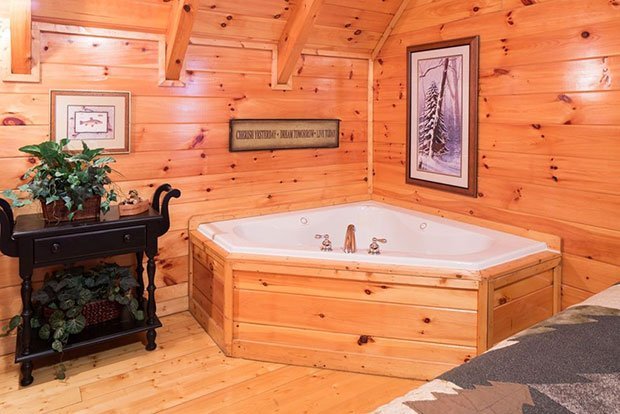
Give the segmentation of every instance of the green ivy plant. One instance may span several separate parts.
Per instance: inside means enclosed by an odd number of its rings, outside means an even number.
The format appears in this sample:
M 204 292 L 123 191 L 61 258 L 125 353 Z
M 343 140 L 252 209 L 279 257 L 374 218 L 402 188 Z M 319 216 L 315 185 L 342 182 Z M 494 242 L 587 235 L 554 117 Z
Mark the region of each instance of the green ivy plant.
M 42 288 L 36 291 L 32 297 L 34 304 L 34 315 L 31 319 L 31 327 L 38 330 L 38 336 L 44 340 L 51 340 L 51 348 L 58 352 L 62 352 L 70 336 L 82 332 L 86 325 L 86 320 L 82 313 L 83 307 L 88 303 L 100 300 L 107 300 L 116 302 L 127 307 L 135 319 L 144 320 L 144 312 L 140 310 L 138 301 L 133 294 L 134 289 L 138 284 L 129 267 L 123 267 L 116 264 L 106 263 L 85 271 L 83 267 L 78 267 L 57 271 L 46 277 Z M 20 315 L 16 315 L 10 321 L 8 326 L 4 328 L 6 336 L 23 322 Z M 45 308 L 52 313 L 45 318 Z
M 17 193 L 11 190 L 6 190 L 3 194 L 10 199 L 15 207 L 21 207 L 30 203 L 34 200 L 40 200 L 47 205 L 62 199 L 70 212 L 69 219 L 73 219 L 75 212 L 83 210 L 85 200 L 95 196 L 101 196 L 101 211 L 105 213 L 110 209 L 110 203 L 117 200 L 117 195 L 114 190 L 105 187 L 112 183 L 108 175 L 113 171 L 108 164 L 115 162 L 114 158 L 107 156 L 100 156 L 104 149 L 91 149 L 83 142 L 82 152 L 72 153 L 64 149 L 69 142 L 68 138 L 58 142 L 46 141 L 36 145 L 29 145 L 23 147 L 19 150 L 33 156 L 39 160 L 38 164 L 31 168 L 24 174 L 23 179 L 30 179 L 28 183 L 18 187 L 20 191 L 28 192 L 32 199 L 20 199 Z

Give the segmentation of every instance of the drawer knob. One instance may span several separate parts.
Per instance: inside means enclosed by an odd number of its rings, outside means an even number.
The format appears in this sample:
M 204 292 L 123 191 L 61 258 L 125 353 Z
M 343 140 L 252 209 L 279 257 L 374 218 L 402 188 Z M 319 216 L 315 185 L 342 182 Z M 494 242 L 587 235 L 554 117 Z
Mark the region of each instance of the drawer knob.
M 51 245 L 51 249 L 50 249 L 52 254 L 56 254 L 60 253 L 61 249 L 61 245 L 58 243 L 54 243 Z
M 123 237 L 123 241 L 126 243 L 130 242 L 132 238 L 130 234 L 125 234 Z

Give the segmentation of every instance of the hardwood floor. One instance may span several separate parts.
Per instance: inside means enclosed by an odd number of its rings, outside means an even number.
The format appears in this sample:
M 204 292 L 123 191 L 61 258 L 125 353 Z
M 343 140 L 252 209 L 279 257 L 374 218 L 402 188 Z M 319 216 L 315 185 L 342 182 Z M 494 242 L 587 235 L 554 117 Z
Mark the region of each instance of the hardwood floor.
M 63 381 L 55 380 L 53 367 L 42 367 L 34 370 L 35 382 L 29 388 L 18 387 L 19 366 L 14 364 L 12 355 L 0 358 L 0 412 L 4 414 L 13 413 L 171 413 L 217 413 L 221 414 L 246 413 L 365 413 L 421 384 L 417 381 L 252 361 L 225 357 L 188 312 L 162 318 L 165 326 L 158 331 L 158 350 L 145 353 L 142 343 L 137 342 L 65 362 L 68 378 Z

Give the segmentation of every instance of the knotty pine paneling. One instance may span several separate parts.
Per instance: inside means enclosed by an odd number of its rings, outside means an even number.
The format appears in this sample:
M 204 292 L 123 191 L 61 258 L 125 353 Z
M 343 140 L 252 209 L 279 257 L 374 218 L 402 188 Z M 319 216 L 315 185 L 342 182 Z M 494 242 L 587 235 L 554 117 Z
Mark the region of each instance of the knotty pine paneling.
M 223 13 L 218 11 L 218 9 L 199 10 L 196 16 L 192 33 L 197 36 L 224 38 L 235 40 L 255 41 L 272 43 L 277 42 L 281 34 L 286 23 L 284 19 L 271 17 L 266 18 L 243 14 L 243 6 L 238 5 L 238 11 L 235 13 Z
M 118 155 L 113 178 L 121 192 L 135 187 L 148 196 L 160 184 L 168 181 L 183 192 L 182 199 L 173 201 L 171 231 L 160 240 L 159 269 L 157 280 L 158 309 L 164 314 L 187 310 L 188 245 L 187 238 L 188 221 L 193 215 L 209 212 L 228 216 L 254 209 L 265 211 L 309 206 L 320 202 L 333 203 L 367 198 L 368 62 L 361 60 L 303 55 L 295 71 L 294 89 L 290 91 L 271 90 L 271 52 L 193 45 L 188 49 L 187 69 L 183 74 L 186 88 L 158 88 L 157 43 L 149 41 L 72 35 L 44 32 L 41 41 L 42 79 L 41 83 L 0 83 L 0 119 L 15 118 L 24 125 L 0 126 L 0 160 L 3 164 L 0 189 L 14 188 L 22 182 L 20 176 L 31 164 L 31 160 L 18 151 L 18 147 L 47 139 L 49 135 L 49 89 L 128 90 L 132 92 L 132 154 Z M 228 120 L 235 117 L 259 118 L 280 117 L 286 118 L 333 117 L 342 119 L 340 148 L 228 153 Z M 16 259 L 0 256 L 0 326 L 20 308 Z M 15 342 L 13 337 L 0 340 L 0 354 L 12 352 Z M 159 3 L 144 0 L 144 7 L 160 9 Z M 105 23 L 105 15 L 92 17 L 93 24 Z M 120 257 L 119 262 L 131 264 L 132 257 Z M 83 19 L 87 17 L 64 14 L 69 19 Z M 141 21 L 128 19 L 127 24 L 142 25 Z M 35 280 L 41 280 L 45 272 L 38 271 Z
M 376 11 L 360 8 L 356 3 L 351 3 L 346 6 L 331 4 L 325 2 L 317 17 L 316 24 L 318 26 L 345 28 L 353 30 L 363 30 L 382 33 L 388 25 L 393 16 L 393 11 L 391 12 L 387 9 L 380 11 Z
M 199 11 L 210 12 L 218 12 L 226 15 L 239 14 L 266 19 L 278 19 L 288 17 L 291 6 L 288 0 L 243 0 L 243 7 L 239 7 L 239 3 L 231 0 L 199 0 Z
M 170 10 L 170 3 L 165 1 L 149 0 L 108 0 L 104 1 L 96 0 L 32 0 L 32 14 L 33 20 L 73 25 L 110 28 L 137 31 L 165 33 L 168 22 Z
M 619 3 L 600 0 L 514 1 L 423 1 L 412 1 L 383 48 L 375 64 L 374 131 L 374 198 L 401 201 L 456 212 L 560 235 L 563 239 L 564 259 L 564 307 L 600 291 L 620 280 L 620 181 L 620 103 L 618 78 L 620 74 Z M 479 197 L 474 199 L 405 184 L 406 88 L 406 46 L 473 35 L 481 35 L 480 79 Z
M 242 43 L 257 42 L 277 44 L 291 12 L 297 3 L 286 0 L 199 0 L 194 3 L 197 9 L 191 36 L 230 40 Z M 386 29 L 403 0 L 326 0 L 317 15 L 316 22 L 306 46 L 313 49 L 360 53 L 369 55 Z M 32 0 L 33 17 L 35 21 L 63 24 L 158 33 L 165 33 L 171 8 L 171 1 L 165 0 Z M 492 0 L 497 4 L 501 0 Z
M 402 0 L 367 0 L 353 2 L 349 1 L 335 0 L 324 2 L 318 14 L 306 47 L 321 50 L 330 50 L 370 54 L 387 27 Z M 221 38 L 243 42 L 253 41 L 277 43 L 292 9 L 296 4 L 283 0 L 267 0 L 233 1 L 213 0 L 215 1 L 200 1 L 193 32 L 195 36 L 214 38 Z
M 356 0 L 354 3 L 349 0 L 325 0 L 325 5 L 330 5 L 348 7 L 353 7 L 379 13 L 385 13 L 394 15 L 403 0 Z

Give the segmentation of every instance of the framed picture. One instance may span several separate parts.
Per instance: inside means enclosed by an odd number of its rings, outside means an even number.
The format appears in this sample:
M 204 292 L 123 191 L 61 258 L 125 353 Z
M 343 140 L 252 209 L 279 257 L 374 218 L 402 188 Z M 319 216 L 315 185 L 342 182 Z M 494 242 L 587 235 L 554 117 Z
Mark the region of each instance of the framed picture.
M 229 131 L 229 152 L 283 149 L 322 148 L 339 148 L 340 120 L 336 119 L 231 119 Z
M 478 74 L 479 46 L 479 36 L 407 47 L 408 92 L 407 119 L 407 171 L 406 182 L 413 184 L 470 196 L 477 197 Z
M 128 153 L 130 149 L 130 92 L 51 90 L 50 94 L 51 106 L 50 123 L 51 129 L 50 134 L 51 140 L 58 141 L 64 138 L 69 138 L 68 150 L 81 150 L 83 141 L 91 148 L 104 148 L 104 153 Z

